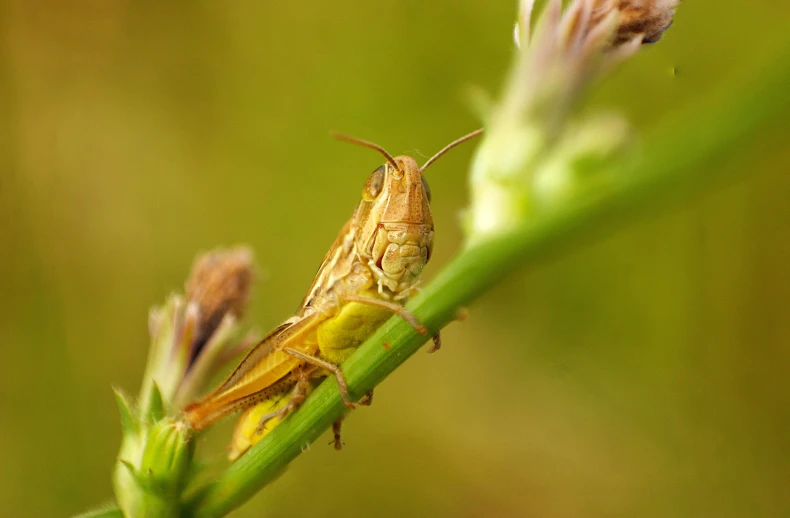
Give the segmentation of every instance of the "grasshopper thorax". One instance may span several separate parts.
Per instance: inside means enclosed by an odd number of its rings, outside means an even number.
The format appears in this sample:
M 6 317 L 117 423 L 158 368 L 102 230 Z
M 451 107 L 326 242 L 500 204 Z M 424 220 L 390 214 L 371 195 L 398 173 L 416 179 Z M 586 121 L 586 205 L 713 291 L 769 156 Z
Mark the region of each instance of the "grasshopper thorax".
M 415 160 L 407 156 L 400 156 L 394 159 L 397 168 L 389 162 L 372 172 L 363 189 L 363 198 L 357 211 L 357 252 L 366 262 L 372 273 L 380 293 L 397 299 L 409 296 L 431 254 L 433 243 L 434 228 L 430 208 L 430 192 L 420 169 Z

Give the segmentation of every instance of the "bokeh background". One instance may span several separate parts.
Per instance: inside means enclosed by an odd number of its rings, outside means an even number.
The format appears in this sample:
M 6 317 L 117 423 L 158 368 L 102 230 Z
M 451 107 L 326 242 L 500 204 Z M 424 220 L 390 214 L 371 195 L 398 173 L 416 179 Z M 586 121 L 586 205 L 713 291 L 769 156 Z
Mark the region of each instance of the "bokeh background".
M 316 3 L 235 1 L 192 2 L 112 1 L 59 2 L 14 0 L 0 5 L 0 515 L 15 516 L 68 516 L 111 499 L 110 473 L 121 435 L 111 385 L 136 393 L 145 362 L 148 308 L 181 287 L 195 253 L 217 246 L 248 242 L 256 251 L 260 274 L 248 319 L 263 332 L 293 313 L 331 241 L 356 204 L 366 175 L 382 161 L 374 153 L 329 139 L 328 130 L 340 130 L 381 143 L 394 154 L 428 155 L 479 124 L 465 103 L 465 89 L 474 85 L 496 93 L 510 59 L 515 1 L 342 0 Z M 641 517 L 790 516 L 790 235 L 790 159 L 785 132 L 775 129 L 710 166 L 732 168 L 732 179 L 694 198 L 664 208 L 515 276 L 472 306 L 469 320 L 449 326 L 439 355 L 418 354 L 378 389 L 375 405 L 349 417 L 341 455 L 321 441 L 234 516 Z M 586 108 L 622 110 L 642 136 L 668 115 L 748 79 L 761 66 L 789 66 L 769 60 L 790 25 L 785 1 L 684 2 L 668 35 L 598 86 Z M 429 173 L 438 236 L 429 278 L 450 258 L 461 242 L 458 217 L 467 200 L 465 176 L 473 144 L 445 156 Z M 228 420 L 199 442 L 199 451 L 220 464 L 231 424 Z

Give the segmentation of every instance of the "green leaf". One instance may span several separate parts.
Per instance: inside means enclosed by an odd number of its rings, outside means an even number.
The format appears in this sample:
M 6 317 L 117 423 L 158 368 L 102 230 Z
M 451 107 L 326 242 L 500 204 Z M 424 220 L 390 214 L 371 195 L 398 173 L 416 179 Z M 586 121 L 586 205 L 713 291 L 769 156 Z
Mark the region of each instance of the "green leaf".
M 161 392 L 156 382 L 152 380 L 152 389 L 148 392 L 149 398 L 146 403 L 145 407 L 147 414 L 143 417 L 151 423 L 155 423 L 163 419 L 165 415 L 165 408 Z
M 132 478 L 138 485 L 143 485 L 144 481 L 141 478 L 140 474 L 135 466 L 129 461 L 122 459 L 118 459 L 119 463 L 125 467 Z
M 139 426 L 138 421 L 133 412 L 130 405 L 127 400 L 126 396 L 122 393 L 120 389 L 113 388 L 118 409 L 121 416 L 121 424 L 124 437 L 139 434 Z

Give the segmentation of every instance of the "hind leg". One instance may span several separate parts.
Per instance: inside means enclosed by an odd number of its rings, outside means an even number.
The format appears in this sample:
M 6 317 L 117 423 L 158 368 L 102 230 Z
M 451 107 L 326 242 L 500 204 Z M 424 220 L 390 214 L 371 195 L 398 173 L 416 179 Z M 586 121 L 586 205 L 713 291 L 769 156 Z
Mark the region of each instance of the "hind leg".
M 292 391 L 287 404 L 277 411 L 267 414 L 261 418 L 255 433 L 262 434 L 265 428 L 265 424 L 272 419 L 276 417 L 281 421 L 291 412 L 297 410 L 306 397 L 306 394 L 309 387 L 310 370 L 303 370 L 299 373 L 299 377 Z

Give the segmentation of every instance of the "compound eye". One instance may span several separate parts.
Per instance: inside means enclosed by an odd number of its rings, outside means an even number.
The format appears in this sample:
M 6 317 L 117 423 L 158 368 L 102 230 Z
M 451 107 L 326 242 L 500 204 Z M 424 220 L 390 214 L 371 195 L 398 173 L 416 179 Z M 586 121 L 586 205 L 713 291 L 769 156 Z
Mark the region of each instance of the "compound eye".
M 378 197 L 383 189 L 385 178 L 385 166 L 382 166 L 371 173 L 364 186 L 362 194 L 364 200 L 371 201 Z
M 431 195 L 431 191 L 429 186 L 424 176 L 421 176 L 421 177 L 423 188 L 426 194 L 428 200 L 430 203 L 432 198 Z

